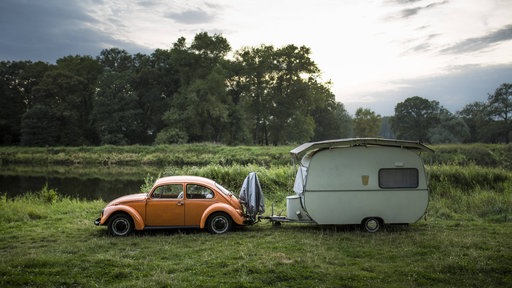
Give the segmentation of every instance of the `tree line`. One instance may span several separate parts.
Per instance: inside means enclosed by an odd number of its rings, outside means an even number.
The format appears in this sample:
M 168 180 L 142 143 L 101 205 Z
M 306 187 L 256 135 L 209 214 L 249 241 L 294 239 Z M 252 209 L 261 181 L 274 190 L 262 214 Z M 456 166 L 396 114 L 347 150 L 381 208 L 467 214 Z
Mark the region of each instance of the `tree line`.
M 396 105 L 394 117 L 381 117 L 369 109 L 360 108 L 352 118 L 341 103 L 336 101 L 329 82 L 321 82 L 321 70 L 310 57 L 311 51 L 308 47 L 289 45 L 280 48 L 264 45 L 232 51 L 228 41 L 220 34 L 197 33 L 190 44 L 182 36 L 168 49 L 157 49 L 150 55 L 137 53 L 133 55 L 124 50 L 116 48 L 103 49 L 97 57 L 76 55 L 59 58 L 55 64 L 26 61 L 0 61 L 0 145 L 55 146 L 158 144 L 204 142 L 214 142 L 232 145 L 243 144 L 271 145 L 350 137 L 385 137 L 424 141 L 430 143 L 465 142 L 508 142 L 511 135 L 510 119 L 512 98 L 511 85 L 506 83 L 499 87 L 486 103 L 474 102 L 455 114 L 451 114 L 438 103 L 414 96 Z

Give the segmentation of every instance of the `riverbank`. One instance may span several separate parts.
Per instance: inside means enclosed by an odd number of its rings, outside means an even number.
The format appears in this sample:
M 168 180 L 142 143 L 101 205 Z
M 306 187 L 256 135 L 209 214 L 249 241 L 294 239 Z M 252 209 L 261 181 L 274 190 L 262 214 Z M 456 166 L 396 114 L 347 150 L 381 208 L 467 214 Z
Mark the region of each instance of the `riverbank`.
M 277 165 L 289 165 L 290 161 L 289 151 L 298 145 L 276 146 L 231 146 L 209 143 L 198 143 L 195 144 L 143 146 L 136 145 L 130 146 L 69 147 L 0 147 L 0 165 L 57 165 L 106 166 L 155 166 L 159 167 L 168 166 L 202 166 L 214 164 L 224 166 L 253 164 L 266 167 Z M 439 165 L 443 164 L 456 165 L 473 165 L 512 170 L 512 144 L 447 144 L 445 145 L 428 145 L 435 150 L 434 154 L 422 153 L 426 165 Z

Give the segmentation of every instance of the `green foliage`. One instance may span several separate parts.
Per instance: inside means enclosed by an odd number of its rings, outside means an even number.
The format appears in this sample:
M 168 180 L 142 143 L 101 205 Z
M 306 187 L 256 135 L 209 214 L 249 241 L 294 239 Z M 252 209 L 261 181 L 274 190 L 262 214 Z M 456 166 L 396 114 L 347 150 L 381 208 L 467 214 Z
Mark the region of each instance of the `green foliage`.
M 499 130 L 497 131 L 505 143 L 509 144 L 512 134 L 512 83 L 504 83 L 496 89 L 494 94 L 488 96 L 488 113 L 491 118 L 499 120 L 501 123 Z
M 40 191 L 38 197 L 44 202 L 51 204 L 55 203 L 59 198 L 59 196 L 56 190 L 54 189 L 49 189 L 48 187 L 48 183 L 46 183 Z
M 477 189 L 488 189 L 498 192 L 503 192 L 510 188 L 511 182 L 511 172 L 506 170 L 491 168 L 485 168 L 472 165 L 466 166 L 443 165 L 437 166 L 430 166 L 428 170 L 431 182 L 431 187 L 434 192 L 432 193 L 443 193 L 437 185 L 450 187 L 468 193 Z
M 162 176 L 185 175 L 195 175 L 213 179 L 236 194 L 238 194 L 245 177 L 251 172 L 256 172 L 258 176 L 264 194 L 270 201 L 280 201 L 291 192 L 295 173 L 289 166 L 279 166 L 263 167 L 256 165 L 239 165 L 235 164 L 230 166 L 210 165 L 201 167 L 193 166 L 186 166 L 181 168 L 169 167 L 163 172 Z
M 433 154 L 423 154 L 424 160 L 427 164 L 445 164 L 466 166 L 467 165 L 474 165 L 486 167 L 494 167 L 512 170 L 512 145 L 506 144 L 472 144 L 458 145 L 448 144 L 446 145 L 442 145 L 432 146 L 435 151 Z
M 157 136 L 155 140 L 155 144 L 159 145 L 166 144 L 184 144 L 188 141 L 188 136 L 186 132 L 184 131 L 179 130 L 175 128 L 167 127 L 160 131 Z
M 60 124 L 58 120 L 58 116 L 48 107 L 40 105 L 36 105 L 23 115 L 21 126 L 21 144 L 25 146 L 53 146 L 57 144 L 59 139 L 59 128 Z
M 228 165 L 237 164 L 243 165 L 250 164 L 255 164 L 264 166 L 289 164 L 290 160 L 288 153 L 294 146 L 265 147 L 261 146 L 238 146 L 234 147 L 209 143 L 199 143 L 195 144 L 175 145 L 140 146 L 135 145 L 129 146 L 117 146 L 107 145 L 99 147 L 50 147 L 46 148 L 34 147 L 0 147 L 0 153 L 1 161 L 6 164 L 71 165 L 83 165 L 112 166 L 116 165 L 133 166 L 148 165 L 165 166 L 169 165 L 178 167 L 186 165 L 202 166 L 210 164 Z
M 376 114 L 369 109 L 358 108 L 355 115 L 354 122 L 354 135 L 357 137 L 378 137 L 379 130 L 381 122 L 381 116 Z
M 50 146 L 113 145 L 144 145 L 206 142 L 252 145 L 274 145 L 340 138 L 356 136 L 378 136 L 437 143 L 509 142 L 512 136 L 511 105 L 511 83 L 503 83 L 486 101 L 469 104 L 455 116 L 436 102 L 415 96 L 397 104 L 391 121 L 393 134 L 384 120 L 384 132 L 379 135 L 375 115 L 356 113 L 356 123 L 353 128 L 351 116 L 345 111 L 343 104 L 336 101 L 329 82 L 322 82 L 320 69 L 311 58 L 311 48 L 291 44 L 281 47 L 264 45 L 232 51 L 229 43 L 222 35 L 199 32 L 190 44 L 182 36 L 166 50 L 156 49 L 151 55 L 133 54 L 118 48 L 103 49 L 95 59 L 90 56 L 66 56 L 56 60 L 56 65 L 31 61 L 0 62 L 0 145 Z
M 20 143 L 21 139 L 21 121 L 24 113 L 34 105 L 33 100 L 32 89 L 40 83 L 45 73 L 52 70 L 52 65 L 43 62 L 19 61 L 0 61 L 0 96 L 0 145 L 16 145 Z
M 148 173 L 144 179 L 144 183 L 140 186 L 140 192 L 143 193 L 149 193 L 154 184 L 157 179 L 161 177 L 161 174 L 158 174 L 157 178 L 152 176 Z
M 444 219 L 471 219 L 480 218 L 498 222 L 507 222 L 512 221 L 512 172 L 500 169 L 492 168 L 485 168 L 472 165 L 463 167 L 451 165 L 429 166 L 428 173 L 430 177 L 431 200 L 432 200 L 429 210 L 429 214 L 437 218 Z

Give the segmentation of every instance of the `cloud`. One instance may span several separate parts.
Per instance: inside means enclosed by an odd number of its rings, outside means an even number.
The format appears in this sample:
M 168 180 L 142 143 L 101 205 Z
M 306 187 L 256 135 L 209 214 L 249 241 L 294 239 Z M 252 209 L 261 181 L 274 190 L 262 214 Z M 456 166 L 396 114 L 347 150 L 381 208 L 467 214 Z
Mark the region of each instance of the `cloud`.
M 512 40 L 512 24 L 509 24 L 500 29 L 490 33 L 490 34 L 479 37 L 469 38 L 465 40 L 447 48 L 441 50 L 441 53 L 446 54 L 456 54 L 469 52 L 473 52 L 484 49 L 491 45 L 501 42 Z
M 173 20 L 176 22 L 184 24 L 202 24 L 212 22 L 215 18 L 215 14 L 210 14 L 204 10 L 200 8 L 192 9 L 183 11 L 178 13 L 174 12 L 165 13 L 165 17 Z
M 440 2 L 436 2 L 421 6 L 417 6 L 410 8 L 402 9 L 397 17 L 400 18 L 408 18 L 412 16 L 416 15 L 425 10 L 431 9 L 438 6 L 448 3 L 448 1 L 442 1 Z M 421 0 L 397 0 L 398 4 L 403 5 L 409 5 L 412 3 L 418 2 Z M 390 17 L 393 18 L 397 18 L 395 17 Z
M 0 60 L 27 60 L 53 62 L 57 59 L 69 55 L 98 55 L 102 49 L 114 47 L 125 49 L 130 52 L 148 51 L 146 48 L 121 40 L 94 28 L 97 20 L 87 14 L 79 2 L 63 0 L 40 1 L 1 0 L 0 5 L 0 46 Z

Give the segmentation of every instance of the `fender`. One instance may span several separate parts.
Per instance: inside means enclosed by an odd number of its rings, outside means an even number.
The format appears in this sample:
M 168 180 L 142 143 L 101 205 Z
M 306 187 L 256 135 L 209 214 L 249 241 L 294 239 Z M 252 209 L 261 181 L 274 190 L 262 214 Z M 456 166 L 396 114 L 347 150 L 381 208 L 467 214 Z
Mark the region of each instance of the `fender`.
M 239 225 L 243 225 L 245 220 L 243 216 L 242 215 L 242 211 L 234 209 L 233 207 L 227 204 L 223 203 L 217 203 L 208 207 L 204 212 L 201 218 L 200 227 L 202 229 L 205 227 L 207 219 L 212 213 L 218 212 L 222 212 L 226 213 L 232 218 L 235 223 Z
M 129 214 L 132 218 L 134 222 L 135 228 L 135 230 L 140 230 L 144 229 L 145 225 L 143 220 L 142 218 L 136 210 L 131 207 L 123 205 L 117 205 L 113 206 L 109 206 L 104 209 L 103 214 L 100 221 L 100 225 L 106 225 L 108 220 L 111 216 L 117 212 L 123 212 Z

